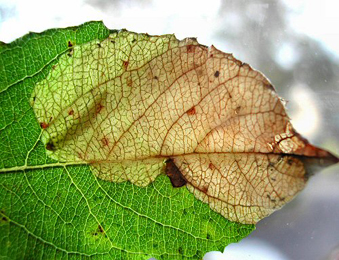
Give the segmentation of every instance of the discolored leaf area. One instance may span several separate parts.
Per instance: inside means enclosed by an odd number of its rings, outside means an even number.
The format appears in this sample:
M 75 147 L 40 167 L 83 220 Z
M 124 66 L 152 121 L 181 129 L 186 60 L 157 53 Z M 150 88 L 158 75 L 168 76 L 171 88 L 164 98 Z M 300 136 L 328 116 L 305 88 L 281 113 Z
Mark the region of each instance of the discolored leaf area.
M 125 31 L 110 31 L 99 21 L 72 28 L 51 30 L 40 34 L 30 34 L 8 45 L 0 46 L 1 81 L 0 90 L 0 159 L 0 218 L 0 255 L 14 259 L 67 258 L 130 259 L 200 259 L 206 251 L 223 249 L 227 244 L 238 241 L 252 231 L 255 223 L 290 201 L 304 186 L 314 166 L 325 166 L 339 161 L 335 156 L 310 144 L 293 129 L 283 104 L 268 80 L 258 71 L 215 48 L 201 45 L 194 39 L 177 40 L 173 35 L 153 36 Z
M 174 187 L 185 185 L 199 199 L 209 204 L 211 208 L 231 221 L 249 224 L 255 223 L 292 199 L 305 185 L 307 177 L 302 157 L 318 157 L 336 161 L 335 157 L 325 151 L 314 147 L 293 130 L 285 111 L 284 106 L 271 84 L 262 74 L 236 59 L 230 54 L 223 53 L 215 48 L 200 45 L 193 37 L 178 41 L 174 35 L 152 36 L 124 31 L 112 33 L 103 41 L 94 41 L 71 49 L 69 53 L 63 55 L 46 79 L 37 84 L 33 92 L 31 104 L 43 130 L 41 139 L 46 146 L 48 155 L 58 161 L 67 163 L 82 162 L 90 164 L 92 170 L 99 178 L 113 182 L 128 181 L 142 187 L 149 185 L 164 169 L 167 158 L 167 173 L 171 178 Z

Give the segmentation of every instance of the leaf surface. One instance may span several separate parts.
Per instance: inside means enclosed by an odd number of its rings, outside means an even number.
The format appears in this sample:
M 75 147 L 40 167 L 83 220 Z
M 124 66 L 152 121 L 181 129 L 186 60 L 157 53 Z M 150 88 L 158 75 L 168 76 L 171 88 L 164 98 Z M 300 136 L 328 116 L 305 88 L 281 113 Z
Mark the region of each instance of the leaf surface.
M 46 155 L 46 144 L 41 141 L 45 131 L 38 122 L 31 106 L 32 97 L 37 84 L 47 78 L 60 62 L 62 56 L 70 54 L 70 43 L 75 47 L 88 43 L 102 41 L 116 31 L 110 31 L 100 22 L 91 22 L 78 27 L 63 29 L 54 29 L 38 34 L 32 33 L 11 43 L 0 46 L 0 218 L 0 256 L 6 259 L 88 259 L 146 259 L 153 257 L 160 259 L 200 259 L 206 251 L 221 250 L 228 244 L 237 241 L 246 236 L 254 229 L 254 225 L 245 225 L 231 222 L 209 209 L 208 205 L 199 201 L 185 188 L 173 189 L 170 180 L 165 176 L 160 176 L 146 187 L 139 187 L 128 182 L 112 183 L 98 179 L 92 173 L 89 166 L 82 161 L 72 162 L 58 161 Z
M 188 189 L 199 199 L 209 204 L 212 209 L 232 221 L 248 224 L 254 224 L 291 200 L 304 186 L 308 179 L 303 162 L 294 156 L 334 158 L 331 154 L 312 146 L 293 129 L 281 100 L 268 80 L 258 71 L 213 47 L 209 48 L 199 44 L 193 37 L 179 41 L 173 35 L 155 36 L 134 33 L 122 30 L 109 35 L 106 39 L 72 47 L 67 54 L 63 55 L 44 81 L 39 82 L 33 91 L 31 104 L 43 130 L 42 139 L 50 156 L 60 162 L 73 163 L 82 162 L 90 164 L 92 170 L 99 178 L 114 182 L 129 181 L 139 186 L 147 186 L 164 171 L 166 160 L 170 159 L 178 170 L 171 179 L 179 174 L 186 183 Z
M 338 162 L 337 158 L 328 152 L 312 146 L 293 129 L 281 101 L 269 81 L 258 71 L 215 48 L 201 45 L 194 39 L 177 40 L 173 35 L 152 36 L 124 31 L 109 31 L 100 23 L 94 22 L 75 28 L 50 30 L 39 35 L 31 34 L 9 45 L 1 45 L 0 56 L 2 82 L 0 96 L 1 119 L 0 170 L 0 206 L 2 219 L 0 226 L 2 255 L 12 258 L 66 258 L 143 259 L 154 257 L 161 259 L 199 259 L 206 251 L 221 250 L 229 243 L 237 241 L 252 232 L 255 223 L 292 199 L 304 186 L 309 176 L 309 165 Z

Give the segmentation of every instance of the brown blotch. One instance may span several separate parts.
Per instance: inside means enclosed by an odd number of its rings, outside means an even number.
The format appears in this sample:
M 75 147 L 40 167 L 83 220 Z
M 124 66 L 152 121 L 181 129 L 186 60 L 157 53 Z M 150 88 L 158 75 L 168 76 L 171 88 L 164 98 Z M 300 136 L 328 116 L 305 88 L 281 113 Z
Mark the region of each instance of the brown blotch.
M 129 63 L 129 61 L 123 61 L 123 66 L 125 69 L 126 70 L 127 70 Z
M 69 109 L 68 115 L 71 115 L 69 116 L 74 115 L 74 110 L 72 108 L 70 111 Z
M 68 46 L 69 48 L 73 47 L 73 43 L 70 41 L 68 41 Z
M 55 146 L 52 142 L 48 142 L 46 145 L 46 149 L 50 151 L 55 151 L 56 150 Z
M 97 114 L 101 112 L 101 110 L 105 107 L 103 105 L 99 104 L 96 106 L 96 112 Z
M 185 178 L 182 174 L 178 167 L 177 167 L 173 161 L 173 159 L 168 159 L 166 162 L 165 172 L 168 177 L 169 177 L 173 187 L 181 187 L 187 183 L 186 179 Z
M 97 45 L 100 49 L 102 47 L 100 43 L 97 43 Z
M 214 164 L 213 163 L 209 163 L 209 166 L 208 166 L 210 170 L 214 170 L 215 168 Z
M 52 68 L 52 70 L 55 70 L 57 66 L 58 65 L 53 65 Z
M 45 128 L 49 127 L 49 124 L 45 123 L 46 122 L 42 122 L 41 121 L 40 126 L 42 129 L 47 129 Z
M 158 80 L 158 76 L 154 76 L 154 78 L 152 79 Z
M 215 77 L 219 77 L 220 73 L 219 71 L 216 71 L 214 74 Z
M 101 139 L 102 145 L 104 146 L 108 146 L 109 142 L 109 140 L 105 137 Z
M 194 106 L 186 112 L 188 113 L 186 114 L 191 115 L 195 115 L 196 113 L 195 107 Z

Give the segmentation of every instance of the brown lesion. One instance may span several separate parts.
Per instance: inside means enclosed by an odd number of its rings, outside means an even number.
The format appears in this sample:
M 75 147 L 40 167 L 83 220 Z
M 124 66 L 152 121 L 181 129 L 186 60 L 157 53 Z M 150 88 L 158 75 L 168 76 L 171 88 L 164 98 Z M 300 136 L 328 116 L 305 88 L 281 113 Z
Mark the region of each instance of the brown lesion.
M 104 107 L 101 103 L 100 103 L 96 105 L 96 114 L 99 114 L 102 110 Z
M 189 115 L 195 115 L 196 114 L 196 110 L 194 106 L 188 110 L 187 113 Z
M 105 137 L 104 136 L 101 140 L 102 146 L 108 146 L 109 144 L 109 140 Z
M 48 128 L 49 126 L 49 124 L 45 122 L 41 122 L 40 125 L 41 128 L 44 129 Z
M 188 53 L 194 53 L 195 51 L 196 46 L 194 45 L 188 45 L 186 46 L 187 52 Z
M 168 159 L 166 162 L 165 172 L 168 177 L 169 177 L 173 187 L 180 187 L 184 186 L 187 182 L 187 181 L 183 175 L 180 170 L 175 164 L 173 160 L 174 159 Z
M 46 146 L 46 150 L 53 151 L 57 150 L 56 149 L 56 148 L 53 142 L 52 143 L 51 141 L 47 143 Z

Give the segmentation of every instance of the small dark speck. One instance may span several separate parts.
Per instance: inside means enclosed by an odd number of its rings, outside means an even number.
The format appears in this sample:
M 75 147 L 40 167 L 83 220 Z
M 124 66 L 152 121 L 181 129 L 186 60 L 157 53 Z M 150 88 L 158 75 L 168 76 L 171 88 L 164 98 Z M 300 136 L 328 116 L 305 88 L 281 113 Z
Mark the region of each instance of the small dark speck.
M 158 77 L 156 76 L 153 77 L 155 78 L 153 79 L 158 80 Z
M 133 38 L 132 43 L 135 43 L 136 41 L 136 39 L 134 39 Z
M 46 144 L 46 149 L 50 151 L 54 151 L 55 149 L 55 147 L 53 143 L 51 142 L 50 142 Z
M 68 41 L 68 46 L 70 49 L 73 45 L 71 41 Z
M 8 222 L 7 221 L 9 220 L 5 217 L 2 217 L 2 221 Z
M 214 75 L 215 77 L 219 77 L 220 73 L 219 71 L 216 71 Z
M 97 43 L 97 45 L 100 49 L 102 47 L 100 43 Z

